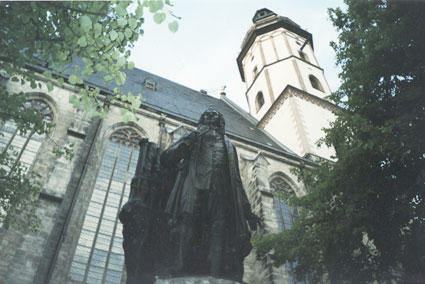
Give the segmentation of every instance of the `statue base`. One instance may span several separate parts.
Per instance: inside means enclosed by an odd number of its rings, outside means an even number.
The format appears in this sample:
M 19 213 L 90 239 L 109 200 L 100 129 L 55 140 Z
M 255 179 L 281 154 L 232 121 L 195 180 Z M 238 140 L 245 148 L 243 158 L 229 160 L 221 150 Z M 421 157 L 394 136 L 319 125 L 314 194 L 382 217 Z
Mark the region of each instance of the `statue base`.
M 187 276 L 187 277 L 165 278 L 157 278 L 154 284 L 243 284 L 243 283 L 230 280 L 223 279 L 211 277 L 212 276 Z

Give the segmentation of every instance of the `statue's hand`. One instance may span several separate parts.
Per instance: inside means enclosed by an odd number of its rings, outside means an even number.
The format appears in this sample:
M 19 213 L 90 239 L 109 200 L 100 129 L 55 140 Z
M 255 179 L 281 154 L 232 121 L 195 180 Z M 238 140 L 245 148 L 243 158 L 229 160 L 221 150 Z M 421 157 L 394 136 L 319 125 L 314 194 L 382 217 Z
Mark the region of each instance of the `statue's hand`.
M 248 222 L 249 227 L 251 231 L 256 231 L 258 227 L 263 228 L 264 228 L 264 223 L 262 219 L 256 215 L 252 213 L 247 220 Z

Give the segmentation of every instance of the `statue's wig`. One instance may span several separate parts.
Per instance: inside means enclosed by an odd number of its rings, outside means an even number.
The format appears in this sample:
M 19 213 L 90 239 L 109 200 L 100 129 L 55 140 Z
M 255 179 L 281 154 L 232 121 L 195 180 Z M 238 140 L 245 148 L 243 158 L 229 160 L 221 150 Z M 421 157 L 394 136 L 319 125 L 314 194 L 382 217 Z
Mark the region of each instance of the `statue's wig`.
M 205 124 L 205 118 L 206 114 L 210 112 L 214 112 L 218 114 L 219 118 L 219 120 L 218 125 L 214 125 L 217 130 L 221 131 L 224 135 L 225 127 L 225 123 L 224 116 L 217 110 L 210 106 L 200 117 L 199 121 L 198 122 L 198 128 Z

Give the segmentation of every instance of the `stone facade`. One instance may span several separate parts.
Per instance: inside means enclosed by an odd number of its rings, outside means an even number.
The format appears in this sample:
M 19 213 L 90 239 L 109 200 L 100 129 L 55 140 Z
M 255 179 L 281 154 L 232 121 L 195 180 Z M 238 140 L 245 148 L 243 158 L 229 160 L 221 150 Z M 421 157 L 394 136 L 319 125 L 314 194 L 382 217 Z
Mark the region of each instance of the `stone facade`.
M 136 114 L 138 121 L 122 122 L 119 103 L 110 106 L 110 110 L 106 118 L 91 118 L 86 112 L 74 109 L 68 99 L 76 91 L 73 86 L 56 87 L 52 92 L 48 92 L 44 79 L 40 74 L 39 81 L 43 87 L 35 92 L 29 86 L 8 82 L 7 86 L 10 91 L 22 91 L 30 98 L 38 98 L 48 104 L 53 113 L 55 126 L 49 138 L 44 140 L 33 162 L 32 168 L 42 175 L 43 188 L 37 212 L 43 222 L 38 233 L 24 233 L 10 230 L 0 232 L 0 283 L 43 284 L 48 283 L 125 283 L 126 277 L 123 262 L 115 263 L 117 276 L 105 271 L 102 278 L 91 282 L 88 268 L 80 280 L 70 277 L 74 268 L 73 263 L 80 241 L 91 204 L 98 192 L 98 178 L 103 172 L 103 162 L 110 150 L 111 135 L 122 129 L 130 129 L 140 138 L 147 138 L 164 149 L 185 133 L 196 128 L 196 120 L 183 113 L 177 114 L 169 107 L 151 104 L 160 93 L 163 82 L 165 91 L 169 81 L 156 82 L 158 91 L 152 95 L 153 99 L 142 105 Z M 220 104 L 227 112 L 226 122 L 235 129 L 244 125 L 241 134 L 230 133 L 230 137 L 237 148 L 242 181 L 254 213 L 263 218 L 266 232 L 277 232 L 282 230 L 284 220 L 277 210 L 277 201 L 271 184 L 272 180 L 278 179 L 287 186 L 287 190 L 299 196 L 306 194 L 306 190 L 290 170 L 295 167 L 315 166 L 314 162 L 299 156 L 282 145 L 287 143 L 305 150 L 309 143 L 319 135 L 314 125 L 303 128 L 308 121 L 300 121 L 301 115 L 287 118 L 285 108 L 290 98 L 299 99 L 292 111 L 305 108 L 307 103 L 328 111 L 333 107 L 314 95 L 316 91 L 306 87 L 303 68 L 313 68 L 316 75 L 323 83 L 327 94 L 329 89 L 311 47 L 305 48 L 306 56 L 312 59 L 309 64 L 300 61 L 291 51 L 298 48 L 297 37 L 285 30 L 279 29 L 264 35 L 252 44 L 242 62 L 248 89 L 247 94 L 252 114 L 258 87 L 263 89 L 265 102 L 263 109 L 254 115 L 259 121 L 238 108 L 224 96 L 219 100 L 199 93 L 199 101 L 204 101 L 205 109 L 212 103 Z M 269 256 L 258 261 L 253 251 L 245 260 L 244 282 L 251 284 L 293 283 L 287 267 L 274 268 Z M 75 155 L 71 161 L 56 158 L 52 151 L 55 144 L 60 146 L 73 142 Z M 276 85 L 279 75 L 287 62 L 293 73 L 285 75 L 285 84 Z M 272 124 L 277 121 L 288 123 L 289 131 L 278 130 Z M 98 226 L 94 233 L 97 238 L 102 220 L 98 220 Z M 254 65 L 258 67 L 257 74 L 249 74 Z M 93 247 L 88 256 L 89 260 L 95 258 Z M 187 92 L 195 91 L 173 85 L 173 92 L 177 87 Z M 106 209 L 106 202 L 99 207 L 103 215 Z M 306 131 L 304 139 L 299 132 L 300 127 Z M 111 254 L 116 249 L 112 243 L 108 249 Z M 285 51 L 279 48 L 279 44 L 291 48 Z M 119 231 L 119 225 L 114 225 L 113 232 Z M 124 194 L 118 204 L 126 202 Z M 295 135 L 289 129 L 297 129 Z M 105 262 L 112 261 L 108 255 Z M 291 84 L 296 87 L 283 88 Z M 301 124 L 298 128 L 290 124 Z M 129 185 L 124 183 L 123 190 Z M 257 135 L 250 135 L 254 130 Z M 109 188 L 113 182 L 111 177 Z
M 109 135 L 115 130 L 124 126 L 131 127 L 142 136 L 165 147 L 177 139 L 184 133 L 195 128 L 195 125 L 144 109 L 138 112 L 139 121 L 124 124 L 119 113 L 120 105 L 112 105 L 106 119 L 91 118 L 84 112 L 73 108 L 68 102 L 68 97 L 74 93 L 69 89 L 56 87 L 51 93 L 44 89 L 35 94 L 29 87 L 16 85 L 10 81 L 8 88 L 25 92 L 30 97 L 37 97 L 46 101 L 53 109 L 55 128 L 50 138 L 44 141 L 34 161 L 33 167 L 42 175 L 44 185 L 37 212 L 43 221 L 39 233 L 22 233 L 11 230 L 1 232 L 0 254 L 2 258 L 0 265 L 0 283 L 75 283 L 68 276 L 82 226 L 93 191 L 94 185 L 105 150 Z M 299 158 L 294 155 L 282 156 L 254 146 L 237 139 L 233 143 L 237 146 L 239 155 L 243 182 L 255 212 L 264 218 L 267 230 L 276 231 L 275 216 L 273 209 L 273 197 L 268 184 L 272 174 L 281 174 L 287 178 L 302 195 L 304 188 L 290 172 L 291 167 L 301 165 Z M 269 273 L 274 273 L 268 264 L 256 261 L 253 253 L 246 259 L 246 276 L 248 283 L 254 283 L 254 273 L 257 281 L 259 276 L 258 269 L 265 271 L 265 279 L 273 280 Z M 57 159 L 52 151 L 55 142 L 61 145 L 69 142 L 74 143 L 74 158 L 69 162 L 63 158 Z M 125 284 L 125 272 L 120 282 Z

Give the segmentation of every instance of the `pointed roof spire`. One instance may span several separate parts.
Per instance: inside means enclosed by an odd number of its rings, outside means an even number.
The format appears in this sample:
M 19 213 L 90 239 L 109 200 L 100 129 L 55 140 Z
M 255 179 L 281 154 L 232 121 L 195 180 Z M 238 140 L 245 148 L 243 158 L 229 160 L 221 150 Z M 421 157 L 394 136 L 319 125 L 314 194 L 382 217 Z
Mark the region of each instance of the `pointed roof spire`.
M 270 10 L 266 8 L 262 8 L 264 9 L 257 10 L 252 20 L 253 22 L 254 23 L 255 23 L 260 20 L 271 16 L 276 16 L 277 14 Z

